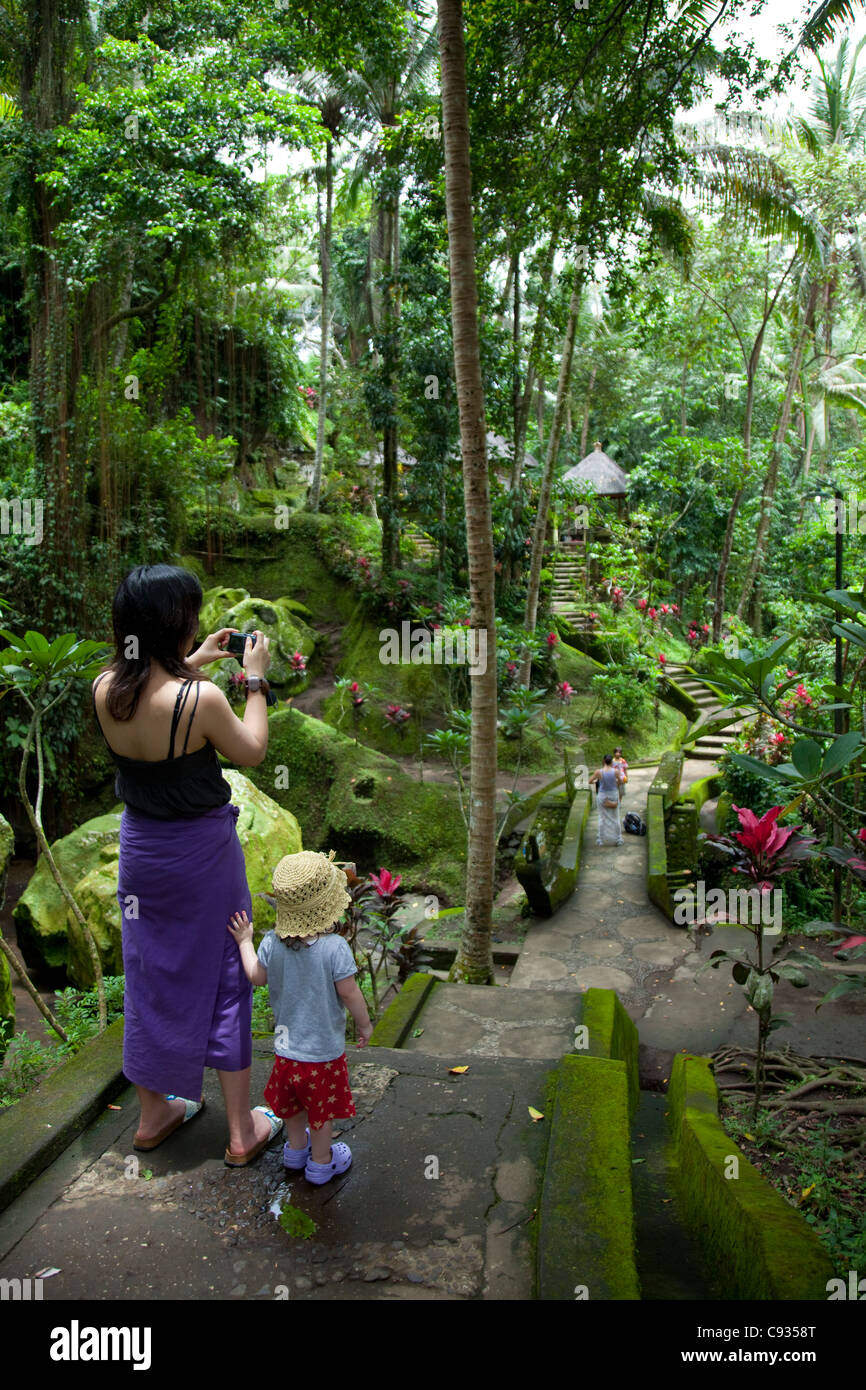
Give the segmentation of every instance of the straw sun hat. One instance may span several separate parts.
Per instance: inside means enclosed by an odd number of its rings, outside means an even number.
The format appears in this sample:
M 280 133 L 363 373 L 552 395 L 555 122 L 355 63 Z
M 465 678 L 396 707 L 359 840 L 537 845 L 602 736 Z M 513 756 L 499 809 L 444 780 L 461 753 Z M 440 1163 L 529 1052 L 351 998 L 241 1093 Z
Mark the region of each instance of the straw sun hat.
M 346 889 L 347 875 L 332 862 L 335 854 L 333 850 L 327 855 L 311 851 L 304 851 L 283 857 L 275 868 L 272 881 L 276 904 L 275 932 L 280 939 L 326 933 L 341 916 L 352 900 Z

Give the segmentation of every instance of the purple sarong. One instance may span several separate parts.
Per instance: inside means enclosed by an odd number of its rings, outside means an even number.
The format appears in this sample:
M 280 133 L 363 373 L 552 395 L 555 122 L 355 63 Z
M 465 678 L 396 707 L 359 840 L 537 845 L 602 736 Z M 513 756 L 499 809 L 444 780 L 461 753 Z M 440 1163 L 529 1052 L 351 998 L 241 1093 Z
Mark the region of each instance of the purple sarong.
M 199 1100 L 206 1066 L 228 1071 L 243 1070 L 252 1063 L 252 989 L 242 967 L 238 947 L 226 927 L 233 913 L 243 910 L 253 916 L 243 853 L 235 826 L 240 808 L 230 803 L 190 820 L 161 821 L 126 807 L 121 818 L 118 899 L 121 907 L 125 990 L 124 1073 L 131 1082 L 151 1090 Z

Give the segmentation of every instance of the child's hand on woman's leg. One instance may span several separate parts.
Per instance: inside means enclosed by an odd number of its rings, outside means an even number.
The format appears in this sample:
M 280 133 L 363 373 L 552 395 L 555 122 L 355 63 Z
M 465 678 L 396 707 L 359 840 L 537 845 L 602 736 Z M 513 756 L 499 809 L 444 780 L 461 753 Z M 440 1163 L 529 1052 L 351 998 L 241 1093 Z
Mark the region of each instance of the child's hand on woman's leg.
M 253 941 L 253 926 L 248 917 L 246 911 L 241 911 L 234 914 L 228 925 L 228 929 L 239 947 L 247 941 Z

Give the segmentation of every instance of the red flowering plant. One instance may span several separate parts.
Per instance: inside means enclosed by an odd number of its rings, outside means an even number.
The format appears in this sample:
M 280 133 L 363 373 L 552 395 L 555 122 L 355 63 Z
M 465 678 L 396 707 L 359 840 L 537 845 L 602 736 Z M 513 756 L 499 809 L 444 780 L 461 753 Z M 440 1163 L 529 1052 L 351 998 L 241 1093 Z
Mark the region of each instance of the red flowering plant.
M 430 962 L 431 957 L 423 951 L 423 940 L 420 924 L 411 925 L 395 920 L 405 902 L 405 890 L 401 888 L 402 876 L 383 868 L 364 877 L 358 875 L 355 864 L 342 863 L 341 867 L 347 876 L 347 888 L 351 901 L 337 929 L 350 945 L 361 976 L 367 975 L 374 1017 L 379 1012 L 383 983 L 386 987 L 395 974 L 389 962 L 396 964 L 396 981 L 401 984 L 413 971 Z
M 396 703 L 389 703 L 386 707 L 384 714 L 386 726 L 396 729 L 401 738 L 406 726 L 411 717 L 411 712 Z
M 751 809 L 733 806 L 742 828 L 731 836 L 708 834 L 701 837 L 712 848 L 728 858 L 730 870 L 751 880 L 752 890 L 731 890 L 727 896 L 732 910 L 714 914 L 713 920 L 731 922 L 749 929 L 756 945 L 753 956 L 741 950 L 714 950 L 704 968 L 716 968 L 724 962 L 731 961 L 733 978 L 741 987 L 758 1020 L 752 1124 L 756 1124 L 765 1084 L 767 1045 L 770 1033 L 789 1022 L 787 1017 L 772 1014 L 775 986 L 781 978 L 800 989 L 810 984 L 804 967 L 822 970 L 822 962 L 811 953 L 789 947 L 785 935 L 781 936 L 768 960 L 765 956 L 767 935 L 777 936 L 781 930 L 781 890 L 777 887 L 779 879 L 813 857 L 815 838 L 801 835 L 799 827 L 780 827 L 777 820 L 785 808 L 775 805 L 759 818 Z
M 340 708 L 336 726 L 340 727 L 347 711 L 347 708 L 351 709 L 357 737 L 357 727 L 366 711 L 365 707 L 368 701 L 380 693 L 375 687 L 345 677 L 336 679 L 334 692 L 339 694 L 340 700 Z

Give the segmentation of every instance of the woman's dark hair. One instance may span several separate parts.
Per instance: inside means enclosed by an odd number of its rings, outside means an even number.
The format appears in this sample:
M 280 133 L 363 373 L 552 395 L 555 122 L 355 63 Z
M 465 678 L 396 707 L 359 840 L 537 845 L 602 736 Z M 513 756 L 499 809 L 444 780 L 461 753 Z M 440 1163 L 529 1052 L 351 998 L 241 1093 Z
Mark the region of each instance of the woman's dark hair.
M 173 676 L 202 679 L 201 673 L 187 664 L 180 649 L 195 636 L 203 595 L 201 586 L 195 575 L 179 567 L 158 564 L 140 566 L 129 573 L 119 586 L 114 599 L 112 614 L 116 652 L 109 667 L 112 677 L 106 700 L 107 709 L 112 718 L 123 722 L 132 718 L 155 661 Z
M 613 761 L 613 754 L 606 754 L 603 759 L 604 765 L 612 765 Z

